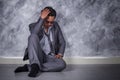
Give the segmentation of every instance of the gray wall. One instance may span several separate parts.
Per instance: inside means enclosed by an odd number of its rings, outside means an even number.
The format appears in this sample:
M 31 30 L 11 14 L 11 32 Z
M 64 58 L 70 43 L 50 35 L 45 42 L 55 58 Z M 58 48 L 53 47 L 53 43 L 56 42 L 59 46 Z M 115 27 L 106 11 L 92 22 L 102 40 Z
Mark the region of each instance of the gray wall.
M 98 56 L 108 57 L 113 56 L 120 56 L 120 0 L 0 0 L 0 57 L 18 57 L 23 56 L 24 51 L 27 45 L 27 40 L 29 35 L 30 35 L 28 27 L 29 24 L 33 22 L 38 21 L 37 20 L 39 16 L 40 10 L 47 6 L 51 6 L 56 10 L 58 14 L 56 19 L 61 27 L 62 30 L 67 43 L 67 47 L 65 52 L 65 56 L 70 56 L 68 57 L 75 56 L 79 56 L 83 57 L 83 56 L 87 57 Z

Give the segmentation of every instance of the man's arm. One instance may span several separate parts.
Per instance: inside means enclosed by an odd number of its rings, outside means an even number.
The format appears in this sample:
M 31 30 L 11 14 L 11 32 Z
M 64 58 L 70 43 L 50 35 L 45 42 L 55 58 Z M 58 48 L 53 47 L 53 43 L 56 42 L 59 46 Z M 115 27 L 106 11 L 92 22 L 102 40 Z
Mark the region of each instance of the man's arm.
M 59 48 L 58 54 L 55 56 L 58 58 L 60 58 L 64 56 L 64 54 L 66 43 L 61 30 L 60 27 L 56 21 L 56 25 L 58 29 L 58 37 L 60 45 Z
M 48 15 L 50 13 L 49 9 L 45 9 L 41 11 L 40 17 L 35 26 L 34 27 L 34 28 L 31 32 L 31 33 L 36 34 L 38 34 L 43 24 L 44 20 Z
M 30 24 L 29 25 L 29 30 L 31 34 L 33 32 L 31 31 L 35 28 L 33 27 L 38 23 L 32 23 Z
M 43 22 L 44 20 L 40 18 L 39 19 L 33 29 L 32 31 L 31 29 L 31 33 L 34 34 L 38 34 L 43 24 Z

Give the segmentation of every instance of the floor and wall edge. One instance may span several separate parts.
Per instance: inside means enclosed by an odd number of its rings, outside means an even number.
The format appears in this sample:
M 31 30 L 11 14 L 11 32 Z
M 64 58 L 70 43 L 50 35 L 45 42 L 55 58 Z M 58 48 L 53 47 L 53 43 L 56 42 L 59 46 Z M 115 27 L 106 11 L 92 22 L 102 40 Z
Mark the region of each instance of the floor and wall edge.
M 64 60 L 65 60 L 67 64 L 120 64 L 120 57 L 65 57 Z M 22 58 L 23 57 L 0 57 L 0 64 L 22 64 L 29 63 L 28 59 L 27 61 L 23 61 Z

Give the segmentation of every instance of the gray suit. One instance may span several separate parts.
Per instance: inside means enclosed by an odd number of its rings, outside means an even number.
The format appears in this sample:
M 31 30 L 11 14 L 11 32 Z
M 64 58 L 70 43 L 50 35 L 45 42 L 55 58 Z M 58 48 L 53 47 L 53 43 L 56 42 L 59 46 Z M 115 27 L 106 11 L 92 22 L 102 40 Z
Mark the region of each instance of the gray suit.
M 40 70 L 45 71 L 59 71 L 63 70 L 66 66 L 66 64 L 64 60 L 62 59 L 58 59 L 51 55 L 47 55 L 45 54 L 40 46 L 40 43 L 39 43 L 42 38 L 44 33 L 44 28 L 43 30 L 42 26 L 44 22 L 44 20 L 40 18 L 36 23 L 33 23 L 29 25 L 29 27 L 31 34 L 28 39 L 28 46 L 25 51 L 25 54 L 23 60 L 25 60 L 29 59 L 30 65 L 34 63 L 37 63 L 39 66 Z M 63 55 L 61 56 L 64 56 L 65 46 L 65 41 L 61 30 L 57 22 L 54 22 L 52 28 L 53 26 L 52 30 L 53 38 L 53 43 L 52 45 L 54 49 L 54 54 L 58 54 L 59 53 Z

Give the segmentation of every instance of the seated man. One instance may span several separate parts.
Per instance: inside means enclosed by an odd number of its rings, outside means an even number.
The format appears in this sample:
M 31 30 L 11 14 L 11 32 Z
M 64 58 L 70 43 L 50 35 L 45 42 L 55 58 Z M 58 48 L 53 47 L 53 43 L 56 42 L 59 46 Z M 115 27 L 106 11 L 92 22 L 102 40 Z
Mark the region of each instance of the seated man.
M 26 48 L 25 55 L 23 60 L 29 59 L 29 64 L 25 64 L 24 66 L 18 67 L 15 71 L 15 73 L 21 72 L 25 72 L 30 71 L 28 75 L 30 77 L 36 77 L 39 72 L 49 72 L 56 71 L 54 72 L 63 71 L 61 70 L 65 69 L 66 65 L 65 61 L 62 58 L 64 54 L 65 48 L 65 41 L 61 30 L 58 24 L 55 20 L 56 16 L 56 11 L 51 7 L 45 7 L 41 12 L 39 20 L 35 23 L 33 23 L 29 25 L 31 34 L 28 39 L 28 47 Z

